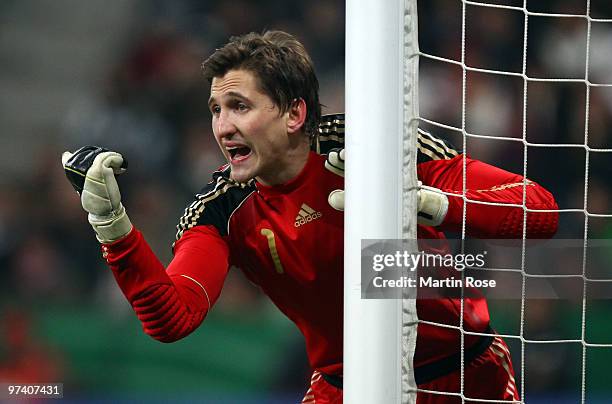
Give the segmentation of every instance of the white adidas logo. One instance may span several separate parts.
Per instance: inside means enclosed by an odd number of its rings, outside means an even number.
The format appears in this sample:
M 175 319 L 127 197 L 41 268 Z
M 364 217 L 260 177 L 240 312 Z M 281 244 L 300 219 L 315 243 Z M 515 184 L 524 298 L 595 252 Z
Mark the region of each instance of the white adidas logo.
M 316 211 L 307 205 L 303 203 L 295 220 L 294 225 L 296 228 L 322 217 L 322 213 Z

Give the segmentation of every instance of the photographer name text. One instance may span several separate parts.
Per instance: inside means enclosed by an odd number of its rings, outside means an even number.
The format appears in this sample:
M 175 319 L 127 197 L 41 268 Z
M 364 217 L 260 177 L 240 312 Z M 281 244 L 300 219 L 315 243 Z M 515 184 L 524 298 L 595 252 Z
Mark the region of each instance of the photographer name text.
M 379 288 L 414 288 L 418 287 L 425 288 L 461 288 L 465 287 L 488 288 L 495 288 L 497 285 L 495 280 L 479 279 L 469 276 L 467 276 L 463 279 L 451 277 L 442 279 L 439 279 L 432 276 L 413 278 L 403 276 L 398 279 L 385 279 L 379 276 L 373 278 L 372 282 L 374 287 Z

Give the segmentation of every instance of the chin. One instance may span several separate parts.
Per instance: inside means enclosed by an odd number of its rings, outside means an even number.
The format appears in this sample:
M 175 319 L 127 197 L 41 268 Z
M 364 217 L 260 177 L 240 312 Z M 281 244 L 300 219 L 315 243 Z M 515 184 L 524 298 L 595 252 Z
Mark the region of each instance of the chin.
M 253 178 L 255 177 L 255 175 L 251 175 L 250 173 L 243 170 L 234 170 L 234 167 L 232 166 L 231 178 L 235 181 L 242 183 L 247 182 Z
M 256 177 L 259 173 L 259 165 L 257 164 L 257 160 L 253 159 L 254 155 L 252 155 L 245 160 L 234 162 L 230 159 L 231 174 L 231 178 L 235 181 L 242 183 L 245 183 Z

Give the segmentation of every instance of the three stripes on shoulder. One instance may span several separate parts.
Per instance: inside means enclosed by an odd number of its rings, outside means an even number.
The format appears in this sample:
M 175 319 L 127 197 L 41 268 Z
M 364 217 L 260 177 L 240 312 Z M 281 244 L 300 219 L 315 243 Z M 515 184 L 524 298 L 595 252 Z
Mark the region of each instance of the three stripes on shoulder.
M 313 150 L 320 154 L 327 154 L 331 149 L 344 147 L 345 141 L 345 116 L 342 112 L 338 114 L 330 114 L 322 116 L 318 131 L 318 136 L 314 138 Z M 419 129 L 417 139 L 418 163 L 434 160 L 446 160 L 451 159 L 461 154 L 451 143 L 436 136 L 422 129 Z
M 433 160 L 448 160 L 462 154 L 454 148 L 450 143 L 427 132 L 421 129 L 418 129 L 417 147 L 418 153 L 417 160 L 419 163 Z

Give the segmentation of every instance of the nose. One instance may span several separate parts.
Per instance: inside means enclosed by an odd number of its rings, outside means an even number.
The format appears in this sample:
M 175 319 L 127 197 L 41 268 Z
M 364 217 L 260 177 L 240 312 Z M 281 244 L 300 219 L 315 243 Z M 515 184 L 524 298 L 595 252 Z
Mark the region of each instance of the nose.
M 230 137 L 236 132 L 236 128 L 227 113 L 222 110 L 213 122 L 213 127 L 219 139 L 223 138 Z

